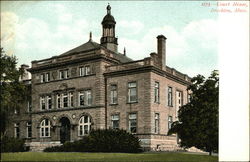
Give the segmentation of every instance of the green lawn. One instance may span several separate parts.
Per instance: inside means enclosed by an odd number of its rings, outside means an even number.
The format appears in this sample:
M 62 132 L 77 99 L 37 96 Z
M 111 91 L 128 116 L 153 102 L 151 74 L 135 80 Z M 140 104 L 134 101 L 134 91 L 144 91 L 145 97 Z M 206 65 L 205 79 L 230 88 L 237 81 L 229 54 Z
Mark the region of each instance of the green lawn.
M 191 161 L 203 162 L 210 161 L 218 161 L 218 156 L 198 155 L 194 154 L 180 153 L 140 153 L 136 154 L 124 153 L 55 153 L 29 152 L 26 152 L 22 153 L 2 153 L 1 156 L 1 161 L 97 161 L 112 162 L 116 161 L 123 162 L 128 161 L 126 162 L 141 161 L 186 161 L 184 162 Z

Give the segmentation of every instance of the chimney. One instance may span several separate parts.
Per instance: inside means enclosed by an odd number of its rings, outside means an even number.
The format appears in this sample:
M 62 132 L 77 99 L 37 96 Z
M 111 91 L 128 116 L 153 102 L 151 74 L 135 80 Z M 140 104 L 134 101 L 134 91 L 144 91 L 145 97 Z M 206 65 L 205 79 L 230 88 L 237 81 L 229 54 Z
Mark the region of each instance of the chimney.
M 164 70 L 166 69 L 166 60 L 165 62 L 166 58 L 166 37 L 164 35 L 161 35 L 157 36 L 157 50 L 159 62 L 161 69 Z

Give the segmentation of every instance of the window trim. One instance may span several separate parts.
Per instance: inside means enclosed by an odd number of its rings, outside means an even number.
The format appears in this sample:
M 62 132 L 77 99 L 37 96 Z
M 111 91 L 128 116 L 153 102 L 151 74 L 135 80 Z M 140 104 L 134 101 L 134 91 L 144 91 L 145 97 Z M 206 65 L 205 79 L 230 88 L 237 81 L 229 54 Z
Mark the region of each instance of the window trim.
M 46 111 L 46 103 L 45 98 L 47 97 L 44 96 L 40 96 L 40 110 L 44 111 L 45 109 Z M 44 109 L 43 106 L 43 102 L 44 104 Z
M 62 80 L 70 78 L 69 77 L 69 69 L 62 69 L 64 70 L 59 70 L 59 80 Z M 63 75 L 63 79 L 62 77 Z
M 127 83 L 127 103 L 130 104 L 134 103 L 138 103 L 138 82 L 136 81 L 131 81 Z M 129 90 L 133 88 L 134 88 L 136 89 L 136 100 L 134 101 L 130 101 L 130 92 L 129 94 L 130 91 Z M 136 87 L 132 87 L 132 88 L 130 87 L 129 86 L 130 83 L 135 83 L 136 85 Z
M 69 97 L 67 92 L 65 92 L 61 94 L 62 102 L 62 108 L 68 108 L 69 106 Z M 64 100 L 66 97 L 66 107 L 65 105 L 65 101 Z
M 111 84 L 110 87 L 110 104 L 113 105 L 117 105 L 118 103 L 118 88 L 117 84 Z M 114 100 L 115 97 L 113 96 L 115 96 L 114 93 L 115 91 L 116 93 L 116 100 Z M 112 89 L 113 86 L 115 86 L 115 89 Z M 115 101 L 117 102 L 114 102 Z
M 111 129 L 119 129 L 120 127 L 120 114 L 118 113 L 114 114 L 111 114 Z M 117 121 L 117 120 L 113 120 L 112 116 L 113 117 L 114 116 L 118 116 L 118 124 L 118 128 L 114 128 L 113 123 L 113 121 Z
M 45 82 L 49 82 L 50 80 L 50 72 L 46 72 L 48 73 L 45 73 Z
M 128 112 L 127 120 L 128 118 L 127 122 L 128 120 L 128 132 L 130 132 L 132 134 L 137 134 L 138 132 L 138 112 L 130 112 L 129 114 Z M 131 114 L 135 114 L 136 116 L 136 132 L 134 133 L 131 132 L 130 121 L 129 117 Z
M 167 106 L 169 107 L 173 107 L 174 106 L 173 103 L 173 98 L 174 100 L 173 95 L 173 87 L 172 86 L 168 86 L 167 89 Z M 171 89 L 171 99 L 170 101 L 169 98 L 169 89 Z M 171 101 L 171 104 L 170 102 Z
M 50 131 L 52 124 L 50 120 L 46 118 L 44 119 L 40 122 L 40 128 L 39 132 L 40 134 L 40 138 L 52 137 L 51 136 L 51 131 Z M 48 136 L 46 136 L 46 128 L 48 128 Z M 48 125 L 46 125 L 46 120 L 48 120 Z M 43 135 L 42 133 L 42 128 L 44 131 Z M 43 124 L 44 122 L 44 126 Z
M 26 123 L 26 137 L 28 138 L 32 138 L 32 123 L 31 121 L 30 121 Z M 29 127 L 30 129 L 30 134 L 31 136 L 29 136 Z
M 84 66 L 85 76 L 91 75 L 91 70 L 90 65 L 86 65 Z M 86 70 L 89 69 L 89 71 Z
M 74 93 L 73 92 L 69 92 L 68 95 L 68 99 L 69 103 L 68 101 L 68 107 L 74 107 Z
M 46 79 L 45 80 L 45 75 L 46 74 L 42 73 L 40 75 L 40 83 L 45 83 Z
M 20 138 L 20 123 L 14 123 L 14 137 L 16 138 Z M 17 132 L 17 130 L 18 130 L 18 131 Z
M 52 95 L 48 95 L 46 96 L 47 102 L 47 110 L 51 110 L 53 107 L 52 99 Z M 51 103 L 51 105 L 49 103 L 49 99 Z M 51 107 L 49 107 L 50 105 Z
M 91 129 L 92 123 L 92 119 L 90 115 L 86 115 L 82 115 L 78 121 L 78 131 L 77 129 L 78 133 L 78 136 L 84 136 L 89 134 L 92 128 Z M 84 128 L 85 125 L 89 126 L 88 127 L 88 133 L 86 134 L 85 135 Z M 88 122 L 86 123 L 84 122 L 84 118 L 87 116 L 88 118 Z M 81 125 L 82 127 L 82 134 L 80 133 L 81 131 Z M 82 121 L 80 124 L 81 119 Z
M 173 116 L 169 115 L 168 116 L 168 127 L 167 131 L 168 129 L 167 134 L 168 132 L 171 128 L 171 126 L 173 123 Z M 171 118 L 171 125 L 170 122 L 170 116 Z
M 62 94 L 60 94 L 58 93 L 58 94 L 56 94 L 56 106 L 58 109 L 61 109 L 62 108 L 62 99 L 61 99 L 61 96 Z M 58 100 L 60 101 L 58 102 Z M 58 103 L 60 103 L 60 105 Z M 60 107 L 59 106 L 60 106 Z
M 27 103 L 27 112 L 31 112 L 32 110 L 31 100 L 30 99 Z
M 160 85 L 159 81 L 155 81 L 154 84 L 154 103 L 156 103 L 160 104 Z M 157 93 L 158 92 L 156 96 L 156 89 L 157 91 L 158 89 Z M 159 86 L 156 86 L 157 85 Z
M 91 89 L 84 89 L 86 90 L 82 90 L 78 91 L 78 106 L 83 107 L 87 106 L 91 106 L 93 103 L 93 94 Z M 80 96 L 83 95 L 83 105 L 81 105 L 81 103 Z
M 85 66 L 80 66 L 79 69 L 79 76 L 86 76 L 91 75 L 91 66 L 89 65 L 83 65 Z
M 79 67 L 79 76 L 85 76 L 85 73 L 84 66 L 80 66 L 82 67 Z
M 154 121 L 155 127 L 154 133 L 156 134 L 160 134 L 160 113 L 156 112 L 158 113 L 154 113 Z M 156 120 L 158 120 L 158 129 L 155 129 L 157 128 L 156 125 Z M 158 115 L 158 119 L 156 119 L 156 115 Z

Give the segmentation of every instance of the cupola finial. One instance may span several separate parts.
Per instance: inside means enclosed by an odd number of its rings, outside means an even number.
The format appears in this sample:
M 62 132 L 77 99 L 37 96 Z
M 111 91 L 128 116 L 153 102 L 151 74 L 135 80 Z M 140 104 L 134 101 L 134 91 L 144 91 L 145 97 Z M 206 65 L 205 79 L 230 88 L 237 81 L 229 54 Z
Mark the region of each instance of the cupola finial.
M 111 7 L 108 2 L 107 10 L 107 14 L 111 14 Z

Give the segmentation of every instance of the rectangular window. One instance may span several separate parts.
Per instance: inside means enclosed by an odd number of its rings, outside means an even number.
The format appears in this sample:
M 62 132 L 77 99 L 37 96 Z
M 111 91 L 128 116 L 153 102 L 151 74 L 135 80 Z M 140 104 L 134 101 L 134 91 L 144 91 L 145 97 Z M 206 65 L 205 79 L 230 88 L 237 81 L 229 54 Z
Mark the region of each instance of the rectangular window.
M 183 103 L 183 99 L 182 101 L 183 97 L 181 96 L 183 96 L 181 91 L 176 91 L 176 117 L 178 117 L 178 112 Z
M 129 114 L 129 131 L 132 133 L 136 133 L 137 131 L 137 118 L 136 113 L 132 113 L 134 114 Z
M 46 109 L 45 102 L 45 97 L 43 96 L 44 97 L 40 97 L 40 106 L 41 110 L 45 110 Z
M 64 76 L 64 72 L 62 71 L 59 72 L 59 77 L 60 79 L 64 79 L 65 77 Z
M 137 102 L 137 83 L 135 82 L 131 82 L 129 83 L 128 84 L 128 102 L 130 103 Z
M 63 105 L 64 109 L 66 107 L 68 107 L 68 95 L 69 94 L 65 93 L 63 95 Z
M 27 122 L 27 138 L 31 138 L 32 136 L 32 126 L 31 122 Z
M 111 85 L 111 104 L 117 104 L 118 103 L 117 98 L 117 85 Z
M 32 110 L 32 108 L 31 101 L 28 101 L 27 104 L 27 112 L 31 112 Z
M 79 93 L 79 106 L 84 106 L 84 91 L 80 92 Z
M 63 70 L 59 71 L 59 78 L 61 79 L 65 79 L 69 78 L 68 68 L 67 70 Z
M 70 92 L 69 95 L 69 103 L 70 107 L 73 107 L 74 103 L 73 96 L 73 92 Z
M 69 78 L 69 72 L 68 71 L 70 70 L 65 70 L 64 72 L 65 74 L 65 78 Z
M 79 106 L 90 106 L 92 103 L 92 97 L 91 90 L 87 90 L 79 92 Z
M 168 119 L 168 130 L 172 129 L 171 128 L 171 126 L 173 122 L 172 116 L 169 116 Z
M 15 123 L 14 126 L 14 136 L 15 138 L 19 138 L 20 136 L 20 124 L 19 123 Z
M 155 133 L 159 134 L 159 113 L 155 113 Z
M 87 100 L 87 104 L 86 105 L 90 106 L 92 102 L 92 98 L 91 91 L 89 90 L 87 91 L 86 92 Z
M 154 101 L 155 103 L 159 103 L 159 82 L 155 82 L 154 93 Z
M 45 81 L 48 82 L 50 81 L 50 73 L 46 73 L 45 77 Z
M 57 94 L 57 108 L 61 108 L 61 95 L 59 94 Z
M 85 75 L 90 75 L 90 66 L 85 66 Z
M 111 117 L 111 121 L 112 129 L 119 129 L 119 116 L 117 113 L 116 115 L 112 115 Z
M 47 109 L 52 109 L 52 99 L 50 94 L 48 97 L 47 95 Z
M 79 70 L 80 76 L 84 76 L 85 74 L 84 67 L 80 67 Z
M 40 77 L 40 82 L 43 83 L 45 82 L 45 74 L 41 74 Z
M 172 87 L 168 87 L 168 106 L 173 106 L 173 100 Z

